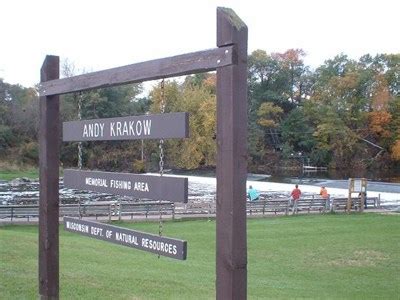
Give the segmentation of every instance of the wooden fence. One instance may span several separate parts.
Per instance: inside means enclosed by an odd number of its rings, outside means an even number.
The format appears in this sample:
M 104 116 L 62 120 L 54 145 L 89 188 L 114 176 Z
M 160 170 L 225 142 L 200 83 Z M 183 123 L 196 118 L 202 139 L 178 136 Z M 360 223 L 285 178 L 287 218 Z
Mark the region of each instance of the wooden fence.
M 131 219 L 137 218 L 148 219 L 153 215 L 158 216 L 161 210 L 162 215 L 170 216 L 173 220 L 177 216 L 192 216 L 190 217 L 204 216 L 215 217 L 216 211 L 216 206 L 215 201 L 195 201 L 184 204 L 176 203 L 165 201 L 161 203 L 157 201 L 135 202 L 104 201 L 81 204 L 59 204 L 60 217 L 66 216 L 70 216 L 82 218 L 96 218 L 101 217 L 106 220 L 121 219 L 127 216 Z M 289 215 L 292 211 L 290 198 L 276 198 L 270 199 L 262 198 L 261 200 L 255 201 L 247 201 L 246 206 L 247 216 Z M 302 214 L 336 212 L 345 211 L 347 206 L 347 198 L 332 198 L 327 201 L 319 196 L 309 196 L 300 199 L 298 205 L 298 213 Z M 26 205 L 0 205 L 0 219 L 6 219 L 11 221 L 25 219 L 29 221 L 39 216 L 39 206 L 37 203 Z M 380 209 L 380 197 L 367 197 L 367 208 Z M 352 198 L 352 209 L 359 212 L 361 203 L 360 198 Z

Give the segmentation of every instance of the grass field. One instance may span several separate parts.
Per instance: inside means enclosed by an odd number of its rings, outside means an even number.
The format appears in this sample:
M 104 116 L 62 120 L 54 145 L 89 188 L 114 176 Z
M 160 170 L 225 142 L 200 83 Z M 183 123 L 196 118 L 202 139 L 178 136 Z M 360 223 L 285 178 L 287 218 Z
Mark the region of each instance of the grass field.
M 22 169 L 1 169 L 1 165 L 0 167 L 0 180 L 4 180 L 9 181 L 13 179 L 18 178 L 26 177 L 30 179 L 38 179 L 39 177 L 39 169 L 34 167 L 30 168 Z M 60 168 L 60 176 L 63 176 L 63 170 L 64 169 Z
M 303 298 L 326 299 L 400 299 L 400 216 L 371 214 L 353 215 L 317 215 L 255 219 L 248 219 L 248 299 L 282 299 Z M 60 299 L 215 299 L 215 221 L 196 220 L 164 223 L 164 235 L 188 240 L 188 260 L 182 262 L 163 257 L 158 259 L 156 255 L 66 232 L 60 227 Z M 2 226 L 0 230 L 0 299 L 37 299 L 37 245 L 38 235 L 36 226 Z M 157 223 L 122 223 L 119 225 L 148 232 L 156 233 L 158 229 Z
M 39 170 L 35 168 L 30 168 L 32 169 L 20 170 L 14 170 L 0 169 L 0 180 L 11 180 L 15 178 L 28 177 L 26 178 L 34 179 L 39 177 Z

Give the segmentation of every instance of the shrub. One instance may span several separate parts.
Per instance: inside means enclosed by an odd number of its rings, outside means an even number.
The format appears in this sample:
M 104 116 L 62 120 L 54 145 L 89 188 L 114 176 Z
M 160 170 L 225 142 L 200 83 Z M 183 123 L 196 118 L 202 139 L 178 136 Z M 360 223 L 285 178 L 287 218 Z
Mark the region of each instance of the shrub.
M 38 143 L 36 142 L 23 143 L 19 150 L 19 156 L 21 160 L 22 163 L 30 164 L 34 164 L 34 165 L 38 164 L 39 158 L 39 150 Z

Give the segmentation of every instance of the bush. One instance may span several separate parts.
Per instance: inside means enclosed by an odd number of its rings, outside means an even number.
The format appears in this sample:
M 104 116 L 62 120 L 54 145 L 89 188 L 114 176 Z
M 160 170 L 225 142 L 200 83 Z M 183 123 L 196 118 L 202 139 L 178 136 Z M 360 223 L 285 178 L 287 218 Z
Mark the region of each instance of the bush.
M 19 153 L 20 161 L 25 164 L 31 164 L 35 165 L 38 164 L 39 158 L 39 147 L 37 142 L 27 142 L 29 143 L 22 144 L 21 148 L 20 146 Z
M 137 173 L 145 173 L 146 171 L 145 165 L 145 161 L 143 160 L 134 160 L 133 165 L 132 163 L 133 169 L 133 171 Z
M 5 155 L 10 146 L 12 146 L 15 141 L 15 138 L 10 127 L 6 126 L 0 125 L 0 156 Z

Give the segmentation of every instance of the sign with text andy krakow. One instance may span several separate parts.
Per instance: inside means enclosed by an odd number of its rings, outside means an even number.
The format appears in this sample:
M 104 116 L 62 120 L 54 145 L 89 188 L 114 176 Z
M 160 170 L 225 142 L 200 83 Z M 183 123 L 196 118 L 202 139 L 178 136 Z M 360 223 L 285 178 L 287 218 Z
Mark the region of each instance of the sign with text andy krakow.
M 185 138 L 189 136 L 189 120 L 188 113 L 184 112 L 149 115 L 121 117 L 116 118 L 98 119 L 63 122 L 63 141 L 94 141 L 117 140 L 152 139 Z

